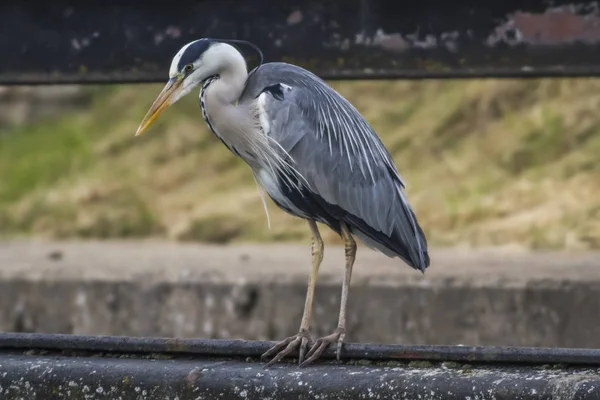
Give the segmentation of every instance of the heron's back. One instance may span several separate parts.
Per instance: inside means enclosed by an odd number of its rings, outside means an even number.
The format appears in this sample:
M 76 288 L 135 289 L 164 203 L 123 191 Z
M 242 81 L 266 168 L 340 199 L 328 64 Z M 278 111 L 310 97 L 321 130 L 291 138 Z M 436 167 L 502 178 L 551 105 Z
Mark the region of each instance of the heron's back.
M 258 101 L 263 130 L 279 144 L 293 159 L 293 165 L 303 178 L 298 187 L 289 186 L 278 177 L 261 177 L 269 181 L 267 191 L 278 205 L 293 214 L 325 223 L 338 232 L 340 221 L 346 222 L 353 233 L 367 245 L 378 249 L 389 256 L 398 256 L 415 268 L 424 270 L 429 264 L 426 239 L 403 193 L 404 184 L 389 153 L 370 125 L 350 103 L 319 78 L 302 68 L 284 63 L 267 63 L 251 73 L 239 102 Z M 272 187 L 277 182 L 277 188 Z

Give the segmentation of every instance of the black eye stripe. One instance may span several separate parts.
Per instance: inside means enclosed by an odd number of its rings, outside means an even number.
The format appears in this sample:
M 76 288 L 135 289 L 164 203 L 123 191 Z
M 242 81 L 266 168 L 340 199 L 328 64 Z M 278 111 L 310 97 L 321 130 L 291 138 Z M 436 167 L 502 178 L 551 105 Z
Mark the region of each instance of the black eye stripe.
M 187 47 L 181 56 L 178 63 L 178 70 L 180 71 L 184 70 L 185 66 L 189 64 L 192 64 L 200 58 L 201 56 L 215 41 L 210 39 L 201 39 L 195 42 L 194 42 Z

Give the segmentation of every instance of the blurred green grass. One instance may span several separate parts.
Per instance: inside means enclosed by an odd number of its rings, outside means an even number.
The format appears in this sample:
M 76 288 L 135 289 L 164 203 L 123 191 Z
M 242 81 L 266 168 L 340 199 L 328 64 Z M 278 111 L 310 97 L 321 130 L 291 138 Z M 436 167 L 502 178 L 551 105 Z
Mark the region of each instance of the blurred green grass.
M 532 248 L 600 248 L 600 81 L 591 79 L 540 80 L 415 81 L 337 82 L 331 84 L 352 102 L 372 124 L 390 150 L 408 186 L 407 195 L 432 245 L 514 245 Z M 0 131 L 0 236 L 23 236 L 103 238 L 152 237 L 222 243 L 245 241 L 307 241 L 310 233 L 304 222 L 285 214 L 269 202 L 272 229 L 268 229 L 258 191 L 248 168 L 207 131 L 194 94 L 169 109 L 145 135 L 136 138 L 132 135 L 162 85 L 133 85 L 118 87 L 87 88 L 93 101 L 89 107 Z M 326 240 L 339 241 L 332 233 L 326 233 Z

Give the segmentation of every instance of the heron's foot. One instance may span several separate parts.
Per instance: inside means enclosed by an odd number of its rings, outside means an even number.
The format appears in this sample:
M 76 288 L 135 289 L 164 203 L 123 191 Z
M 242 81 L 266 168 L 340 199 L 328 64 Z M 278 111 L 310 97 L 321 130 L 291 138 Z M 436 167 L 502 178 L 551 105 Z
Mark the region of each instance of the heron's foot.
M 308 330 L 301 330 L 295 335 L 287 338 L 279 342 L 261 356 L 261 360 L 265 361 L 270 357 L 274 356 L 264 367 L 270 366 L 282 360 L 286 356 L 298 349 L 299 351 L 299 364 L 303 361 L 308 348 L 308 344 L 312 341 Z
M 338 327 L 332 334 L 323 337 L 316 340 L 309 351 L 306 355 L 307 359 L 299 364 L 301 368 L 311 363 L 320 357 L 330 344 L 337 343 L 336 356 L 337 361 L 340 361 L 341 351 L 344 338 L 346 333 L 344 328 Z

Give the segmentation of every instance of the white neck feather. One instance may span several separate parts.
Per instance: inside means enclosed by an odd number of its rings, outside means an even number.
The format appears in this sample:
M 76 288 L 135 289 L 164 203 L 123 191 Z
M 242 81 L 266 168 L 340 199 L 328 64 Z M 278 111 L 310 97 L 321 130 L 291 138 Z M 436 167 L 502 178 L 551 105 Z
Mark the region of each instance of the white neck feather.
M 219 65 L 218 72 L 219 78 L 213 81 L 206 89 L 204 96 L 204 103 L 205 111 L 216 134 L 230 147 L 234 148 L 240 155 L 253 169 L 260 168 L 261 163 L 257 161 L 256 152 L 264 152 L 256 146 L 263 148 L 268 145 L 268 141 L 261 128 L 258 121 L 255 102 L 238 105 L 237 101 L 241 95 L 245 85 L 248 74 L 245 61 L 241 54 L 231 46 L 226 45 L 219 48 L 217 53 L 211 56 Z
M 274 177 L 281 173 L 289 179 L 294 170 L 283 158 L 285 152 L 278 143 L 265 134 L 260 124 L 258 104 L 256 100 L 245 102 L 241 104 L 236 103 L 244 89 L 248 75 L 246 64 L 244 59 L 240 53 L 232 47 L 227 45 L 219 49 L 216 59 L 219 64 L 218 72 L 219 78 L 214 81 L 206 88 L 204 96 L 204 105 L 206 114 L 215 133 L 247 163 L 256 174 L 263 170 L 267 171 Z
M 222 45 L 215 56 L 220 67 L 218 72 L 220 79 L 211 84 L 210 91 L 211 95 L 224 105 L 233 103 L 240 97 L 245 86 L 248 75 L 246 63 L 242 55 L 236 49 L 229 45 Z

